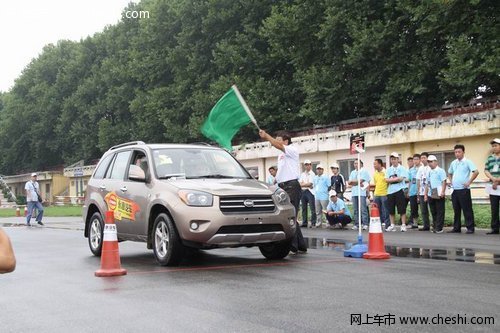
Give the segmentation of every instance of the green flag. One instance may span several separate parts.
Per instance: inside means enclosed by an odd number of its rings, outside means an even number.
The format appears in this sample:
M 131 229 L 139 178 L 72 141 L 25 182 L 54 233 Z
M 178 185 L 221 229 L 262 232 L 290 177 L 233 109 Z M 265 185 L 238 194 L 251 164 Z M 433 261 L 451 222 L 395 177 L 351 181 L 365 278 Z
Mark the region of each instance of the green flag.
M 249 110 L 248 107 L 235 86 L 232 86 L 230 90 L 220 99 L 212 109 L 207 119 L 201 128 L 201 132 L 207 137 L 215 141 L 228 150 L 232 150 L 231 140 L 240 128 L 255 120 Z

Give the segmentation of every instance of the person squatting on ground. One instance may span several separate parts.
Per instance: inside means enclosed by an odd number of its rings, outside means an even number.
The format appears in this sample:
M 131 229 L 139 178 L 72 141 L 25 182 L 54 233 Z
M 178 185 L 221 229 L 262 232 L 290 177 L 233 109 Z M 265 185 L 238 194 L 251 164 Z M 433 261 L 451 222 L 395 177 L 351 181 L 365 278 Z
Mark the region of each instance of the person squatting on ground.
M 412 229 L 418 229 L 418 220 L 419 216 L 418 207 L 418 198 L 417 177 L 417 173 L 420 166 L 420 154 L 414 154 L 413 157 L 409 157 L 407 161 L 412 160 L 411 167 L 408 171 L 409 188 L 408 189 L 408 196 L 410 207 L 410 213 L 409 224 Z
M 452 198 L 452 202 L 454 213 L 454 220 L 453 229 L 448 232 L 457 233 L 461 233 L 461 212 L 463 211 L 465 221 L 465 225 L 467 229 L 466 234 L 472 234 L 475 230 L 475 225 L 470 186 L 479 173 L 476 167 L 472 161 L 465 158 L 465 147 L 460 144 L 454 146 L 454 152 L 456 159 L 451 164 L 448 170 L 449 178 L 453 188 Z
M 406 185 L 405 181 L 408 177 L 407 171 L 403 166 L 399 164 L 399 153 L 393 152 L 390 156 L 390 161 L 391 165 L 388 169 L 387 167 L 385 180 L 389 184 L 388 189 L 388 206 L 390 221 L 391 225 L 385 231 L 396 231 L 395 220 L 395 210 L 397 206 L 397 211 L 401 218 L 402 223 L 400 231 L 405 233 L 406 229 L 406 211 L 407 203 L 404 192 Z
M 387 202 L 387 194 L 388 184 L 385 179 L 385 169 L 383 166 L 383 161 L 380 159 L 376 159 L 374 162 L 374 167 L 375 171 L 373 176 L 374 188 L 373 195 L 374 193 L 373 201 L 376 203 L 380 210 L 380 215 L 383 228 L 390 225 L 389 212 Z
M 299 176 L 299 154 L 297 148 L 291 144 L 291 136 L 287 133 L 283 132 L 279 134 L 274 138 L 263 130 L 259 130 L 259 136 L 270 143 L 274 147 L 280 150 L 281 152 L 278 157 L 276 180 L 279 187 L 283 189 L 289 196 L 291 202 L 295 209 L 296 233 L 292 240 L 290 250 L 295 255 L 298 251 L 307 252 L 307 245 L 304 239 L 299 225 L 297 220 L 297 216 L 300 202 L 301 188 L 298 180 Z
M 487 159 L 485 165 L 485 174 L 488 178 L 490 182 L 488 185 L 490 193 L 489 196 L 491 207 L 491 231 L 486 234 L 499 234 L 500 232 L 499 212 L 500 194 L 500 138 L 496 138 L 490 142 L 492 149 L 492 153 Z
M 38 213 L 36 217 L 36 220 L 38 224 L 43 226 L 42 220 L 44 211 L 41 201 L 40 189 L 39 185 L 37 181 L 37 174 L 32 172 L 31 176 L 31 180 L 27 181 L 25 185 L 27 205 L 27 214 L 26 218 L 27 226 L 31 226 L 30 222 L 33 212 L 36 207 Z
M 304 172 L 301 174 L 299 182 L 301 187 L 302 192 L 301 197 L 301 205 L 302 209 L 301 212 L 302 218 L 302 222 L 301 227 L 308 227 L 308 206 L 311 213 L 311 228 L 316 222 L 315 197 L 313 187 L 313 181 L 315 174 L 312 170 L 312 164 L 310 160 L 304 160 Z
M 438 162 L 436 156 L 432 155 L 428 155 L 428 162 L 430 167 L 429 176 L 424 197 L 424 201 L 429 202 L 433 223 L 433 233 L 442 233 L 443 231 L 445 215 L 445 204 L 446 176 L 446 172 L 438 166 Z
M 351 215 L 349 210 L 342 199 L 338 197 L 335 190 L 329 190 L 329 197 L 330 197 L 328 205 L 326 211 L 323 211 L 325 214 L 330 227 L 334 227 L 339 229 L 343 229 L 346 225 L 352 222 Z
M 419 231 L 430 231 L 429 208 L 428 200 L 424 200 L 428 181 L 430 169 L 427 158 L 430 155 L 426 152 L 422 152 L 420 155 L 420 159 L 421 165 L 418 170 L 416 175 L 417 183 L 417 190 L 418 194 L 417 198 L 419 205 L 420 209 L 420 213 L 422 217 L 423 227 Z
M 16 261 L 12 245 L 9 238 L 2 228 L 0 228 L 0 273 L 9 273 L 15 270 L 16 265 Z
M 358 162 L 356 159 L 354 162 L 355 171 L 354 169 L 350 174 L 348 183 L 352 188 L 352 201 L 354 213 L 354 224 L 351 230 L 357 230 L 359 222 L 359 216 L 361 216 L 361 221 L 363 226 L 363 230 L 367 230 L 369 222 L 368 213 L 368 208 L 366 203 L 367 187 L 368 189 L 371 178 L 369 174 L 363 167 L 363 163 L 360 159 L 360 166 L 358 166 Z M 358 171 L 360 175 L 360 179 L 361 189 L 358 185 Z M 358 197 L 360 197 L 361 207 L 359 207 L 359 202 Z
M 341 173 L 340 175 L 339 165 L 337 163 L 333 163 L 330 167 L 330 168 L 332 172 L 331 181 L 331 185 L 330 189 L 336 191 L 338 197 L 343 200 L 344 199 L 343 194 L 345 192 L 346 184 L 344 177 Z
M 324 173 L 324 168 L 320 163 L 316 168 L 317 174 L 313 180 L 313 185 L 315 200 L 316 215 L 317 219 L 315 226 L 321 228 L 323 221 L 323 216 L 322 211 L 326 209 L 328 204 L 328 190 L 330 187 L 330 177 Z

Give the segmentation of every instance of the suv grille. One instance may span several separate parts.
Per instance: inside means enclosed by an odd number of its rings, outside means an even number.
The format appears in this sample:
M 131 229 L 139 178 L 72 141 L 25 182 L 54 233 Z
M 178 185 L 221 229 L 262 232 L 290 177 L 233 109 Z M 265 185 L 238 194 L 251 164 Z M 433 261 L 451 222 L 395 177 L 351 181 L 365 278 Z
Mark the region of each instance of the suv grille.
M 217 232 L 217 234 L 234 234 L 255 233 L 272 232 L 283 231 L 283 228 L 281 224 L 251 224 L 249 225 L 240 225 L 222 226 Z
M 250 213 L 269 212 L 273 212 L 275 209 L 275 205 L 273 199 L 269 196 L 255 196 L 251 197 L 247 196 L 237 196 L 233 197 L 220 197 L 220 210 L 224 213 Z

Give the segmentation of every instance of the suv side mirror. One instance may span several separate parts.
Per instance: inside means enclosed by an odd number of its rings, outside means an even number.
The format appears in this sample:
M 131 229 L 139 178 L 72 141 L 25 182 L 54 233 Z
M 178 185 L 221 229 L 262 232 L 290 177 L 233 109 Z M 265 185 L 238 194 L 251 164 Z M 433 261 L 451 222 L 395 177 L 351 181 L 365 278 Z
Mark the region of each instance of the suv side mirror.
M 146 182 L 146 177 L 145 173 L 143 169 L 136 165 L 130 165 L 128 177 L 131 180 L 141 182 Z

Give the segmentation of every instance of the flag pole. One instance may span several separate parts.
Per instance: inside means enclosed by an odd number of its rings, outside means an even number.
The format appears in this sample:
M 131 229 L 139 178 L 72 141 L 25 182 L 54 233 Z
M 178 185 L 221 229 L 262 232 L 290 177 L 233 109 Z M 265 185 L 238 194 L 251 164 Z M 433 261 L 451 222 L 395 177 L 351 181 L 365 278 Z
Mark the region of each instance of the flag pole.
M 260 128 L 257 123 L 251 111 L 243 98 L 240 93 L 236 85 L 232 85 L 232 87 L 231 87 L 234 91 L 238 99 L 242 105 L 247 114 L 251 120 L 260 132 Z

